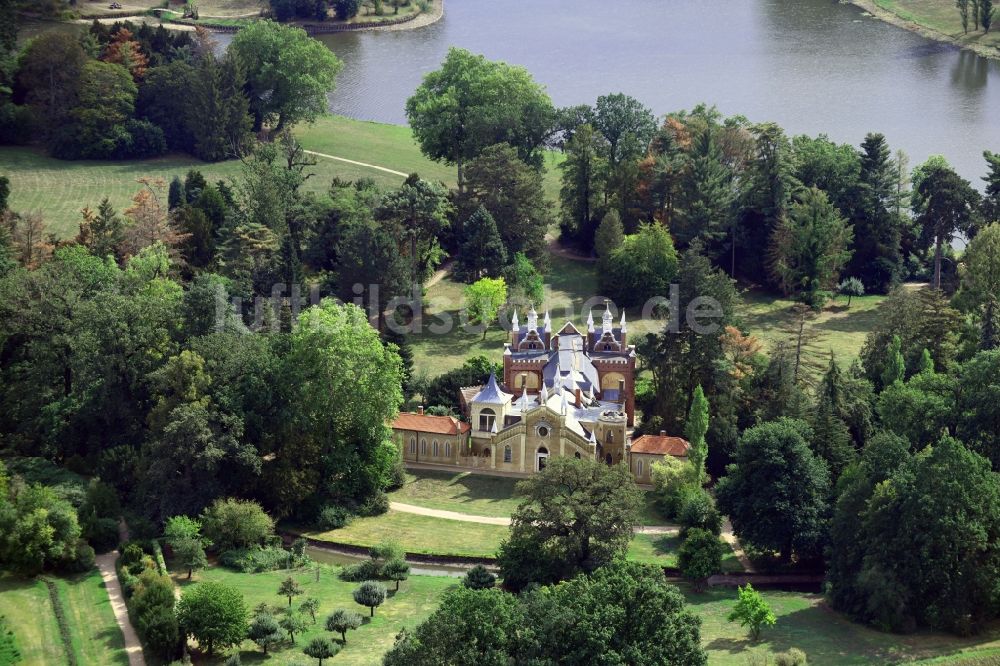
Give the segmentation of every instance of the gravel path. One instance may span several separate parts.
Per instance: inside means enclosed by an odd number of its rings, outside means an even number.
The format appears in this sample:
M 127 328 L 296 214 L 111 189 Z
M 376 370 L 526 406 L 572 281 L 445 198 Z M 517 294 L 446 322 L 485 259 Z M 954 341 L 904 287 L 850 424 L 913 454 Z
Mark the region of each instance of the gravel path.
M 352 160 L 345 158 L 317 152 L 309 150 L 304 150 L 303 152 L 310 155 L 343 162 L 355 165 L 373 169 L 381 171 L 406 178 L 409 174 L 384 167 L 367 163 Z
M 130 666 L 145 666 L 146 662 L 143 654 L 141 643 L 134 628 L 130 622 L 121 587 L 115 569 L 115 561 L 117 557 L 117 550 L 96 557 L 95 562 L 99 569 L 107 591 L 116 620 L 123 634 Z

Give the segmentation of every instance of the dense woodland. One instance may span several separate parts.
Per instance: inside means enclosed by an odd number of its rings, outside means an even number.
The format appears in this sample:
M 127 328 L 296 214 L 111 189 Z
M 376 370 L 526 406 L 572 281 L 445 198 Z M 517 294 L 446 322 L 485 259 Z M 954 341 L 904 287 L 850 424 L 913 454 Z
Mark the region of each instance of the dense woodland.
M 456 388 L 482 381 L 493 367 L 482 357 L 431 381 L 411 376 L 409 344 L 386 321 L 406 321 L 411 309 L 387 307 L 392 297 L 411 295 L 449 257 L 482 324 L 489 324 L 508 300 L 538 302 L 547 265 L 546 231 L 558 226 L 563 244 L 594 256 L 601 287 L 620 307 L 640 305 L 677 283 L 682 311 L 695 297 L 711 296 L 723 307 L 720 333 L 705 336 L 683 319 L 640 341 L 642 432 L 682 433 L 694 444 L 691 466 L 665 460 L 655 471 L 663 512 L 684 522 L 694 545 L 728 516 L 745 547 L 778 568 L 824 569 L 832 604 L 859 620 L 896 632 L 928 627 L 966 634 L 980 630 L 1000 610 L 1000 415 L 997 398 L 1000 370 L 1000 155 L 986 151 L 982 192 L 937 156 L 914 168 L 876 132 L 855 148 L 699 107 L 658 118 L 633 97 L 609 93 L 591 105 L 558 110 L 527 71 L 454 49 L 407 102 L 407 116 L 424 154 L 456 167 L 457 189 L 414 176 L 389 191 L 367 181 L 331 183 L 326 198 L 302 192 L 312 164 L 289 129 L 321 113 L 339 64 L 294 28 L 263 21 L 242 32 L 223 56 L 200 34 L 193 40 L 118 26 L 34 39 L 15 56 L 9 39 L 2 114 L 24 115 L 29 138 L 66 157 L 123 157 L 144 146 L 243 159 L 240 177 L 210 184 L 196 169 L 170 184 L 144 179 L 127 211 L 86 201 L 76 238 L 54 239 L 37 216 L 7 209 L 7 180 L 0 181 L 0 454 L 40 458 L 103 481 L 82 508 L 15 478 L 0 485 L 0 561 L 12 566 L 70 566 L 79 538 L 107 538 L 109 510 L 90 507 L 107 494 L 152 535 L 175 516 L 211 516 L 226 498 L 254 499 L 274 518 L 308 522 L 387 510 L 386 491 L 404 482 L 387 426 L 405 400 L 420 400 L 438 414 L 455 409 Z M 585 535 L 539 530 L 557 484 L 534 482 L 499 557 L 510 590 L 570 580 L 550 595 L 450 595 L 432 622 L 398 643 L 386 663 L 405 663 L 458 648 L 441 637 L 471 608 L 517 626 L 545 616 L 554 604 L 590 612 L 631 585 L 653 590 L 657 611 L 677 616 L 669 637 L 652 627 L 641 640 L 698 664 L 697 631 L 674 593 L 641 570 L 617 565 L 636 492 L 627 474 L 567 461 L 546 474 L 584 474 L 599 492 L 622 493 L 622 516 Z M 889 294 L 858 361 L 842 367 L 811 333 L 808 321 L 837 294 Z M 800 303 L 784 341 L 766 350 L 738 320 L 739 284 L 794 297 Z M 543 195 L 544 150 L 562 150 L 560 201 L 555 210 Z M 552 634 L 547 642 L 496 646 L 498 655 L 530 647 L 538 664 L 581 637 Z M 319 72 L 306 87 L 295 68 L 274 67 L 277 51 L 298 54 Z M 48 544 L 33 544 L 37 506 L 50 506 Z M 306 309 L 313 291 L 349 302 L 362 296 L 367 309 L 329 299 Z M 688 563 L 705 554 L 691 545 Z

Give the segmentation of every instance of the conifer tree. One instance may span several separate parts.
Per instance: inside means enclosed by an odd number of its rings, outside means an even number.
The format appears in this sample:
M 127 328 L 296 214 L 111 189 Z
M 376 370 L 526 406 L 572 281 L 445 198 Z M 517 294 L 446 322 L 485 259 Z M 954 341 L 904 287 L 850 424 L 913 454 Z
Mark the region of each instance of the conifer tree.
M 467 280 L 473 282 L 483 277 L 499 277 L 507 261 L 507 252 L 499 233 L 495 220 L 485 207 L 480 206 L 466 222 L 464 229 L 464 239 L 459 256 L 460 272 Z

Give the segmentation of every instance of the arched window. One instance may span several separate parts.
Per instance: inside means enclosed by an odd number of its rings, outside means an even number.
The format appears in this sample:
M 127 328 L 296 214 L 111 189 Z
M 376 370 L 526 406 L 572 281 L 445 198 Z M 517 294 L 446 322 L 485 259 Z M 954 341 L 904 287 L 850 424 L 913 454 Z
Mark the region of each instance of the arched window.
M 577 451 L 574 455 L 574 456 L 576 459 L 580 459 L 581 458 L 581 454 L 578 452 Z
M 605 438 L 607 443 L 613 443 L 614 439 L 613 432 L 609 430 L 606 434 L 606 438 Z
M 512 463 L 512 450 L 510 445 L 506 445 L 504 449 L 504 453 L 503 458 L 504 463 Z
M 450 443 L 449 441 L 445 441 L 444 445 L 444 449 L 445 457 L 450 458 L 451 456 L 451 448 Z
M 638 458 L 636 468 L 637 472 L 637 476 L 642 476 L 643 474 L 643 460 Z
M 439 454 L 439 444 L 437 440 L 433 440 L 432 445 L 433 456 L 438 458 Z
M 426 439 L 422 438 L 420 442 L 420 454 L 422 455 L 426 455 L 427 453 L 427 444 Z
M 493 428 L 496 420 L 496 412 L 490 408 L 484 408 L 480 411 L 479 422 L 479 431 L 491 432 Z
M 409 443 L 409 451 L 410 455 L 416 455 L 417 448 L 416 447 L 416 438 L 411 436 Z
M 491 452 L 489 448 L 485 448 L 483 451 L 483 457 L 486 458 L 490 458 L 491 456 Z

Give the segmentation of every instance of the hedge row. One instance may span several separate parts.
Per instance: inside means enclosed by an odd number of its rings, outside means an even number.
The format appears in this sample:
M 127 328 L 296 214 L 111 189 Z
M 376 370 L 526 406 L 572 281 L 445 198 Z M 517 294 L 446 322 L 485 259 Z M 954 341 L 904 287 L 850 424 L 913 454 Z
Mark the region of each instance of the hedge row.
M 64 653 L 69 666 L 77 666 L 78 662 L 76 655 L 72 647 L 72 638 L 70 632 L 65 610 L 62 604 L 56 584 L 51 580 L 47 578 L 41 578 L 47 588 L 54 614 L 56 618 Z

